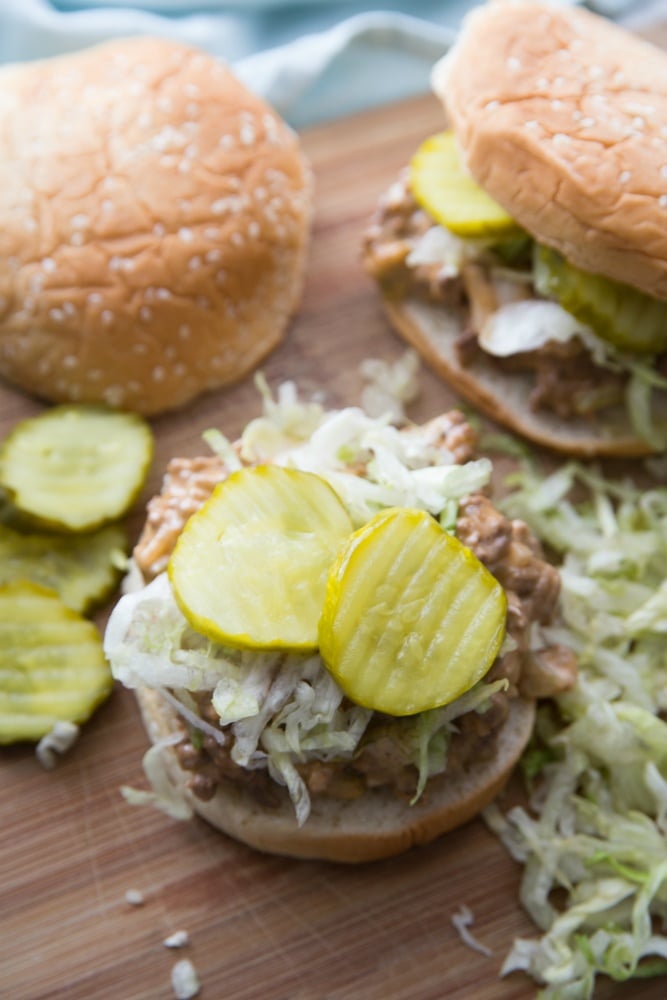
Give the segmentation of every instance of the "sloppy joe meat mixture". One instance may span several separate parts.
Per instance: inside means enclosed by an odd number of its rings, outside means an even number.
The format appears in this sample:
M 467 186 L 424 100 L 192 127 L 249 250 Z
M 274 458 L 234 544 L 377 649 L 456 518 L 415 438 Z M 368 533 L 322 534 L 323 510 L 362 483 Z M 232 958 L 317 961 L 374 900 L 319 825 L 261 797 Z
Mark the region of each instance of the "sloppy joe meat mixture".
M 387 297 L 397 300 L 412 297 L 461 310 L 462 328 L 456 346 L 459 363 L 464 367 L 472 365 L 482 354 L 486 361 L 505 371 L 520 371 L 530 373 L 533 379 L 530 404 L 534 410 L 549 410 L 564 418 L 589 415 L 622 402 L 628 375 L 611 371 L 596 364 L 584 344 L 577 337 L 565 343 L 548 343 L 538 349 L 501 358 L 484 353 L 478 342 L 479 325 L 487 314 L 497 308 L 498 301 L 490 273 L 490 261 L 465 262 L 458 273 L 453 275 L 439 263 L 411 265 L 407 259 L 421 237 L 434 225 L 433 221 L 416 202 L 408 189 L 406 170 L 381 200 L 364 240 L 364 265 L 369 274 L 377 280 Z M 533 296 L 532 288 L 527 281 L 522 294 Z
M 496 736 L 508 714 L 511 700 L 519 695 L 529 698 L 550 696 L 571 686 L 576 676 L 575 656 L 562 646 L 535 650 L 530 649 L 530 627 L 533 623 L 548 624 L 554 617 L 559 590 L 559 573 L 543 559 L 539 544 L 523 522 L 505 518 L 484 494 L 475 494 L 464 499 L 459 506 L 456 534 L 504 586 L 508 600 L 507 631 L 515 641 L 515 648 L 497 659 L 486 680 L 508 679 L 508 688 L 492 696 L 490 707 L 483 713 L 470 712 L 459 718 L 448 749 L 446 776 L 461 772 L 472 762 L 490 758 L 494 754 Z M 416 788 L 416 769 L 407 756 L 400 734 L 407 721 L 374 713 L 354 759 L 329 762 L 307 761 L 297 766 L 312 796 L 325 795 L 348 799 L 363 795 L 368 788 L 390 787 L 409 800 Z M 136 563 L 147 582 L 165 569 L 176 540 L 189 516 L 197 510 L 227 473 L 220 458 L 173 459 L 168 468 L 161 493 L 149 502 L 146 525 L 133 555 Z M 175 747 L 181 767 L 190 772 L 189 788 L 203 800 L 212 798 L 220 781 L 238 782 L 266 806 L 279 802 L 284 791 L 262 770 L 245 770 L 231 759 L 232 740 L 222 745 L 203 733 L 194 741 L 183 722 L 183 740 Z M 431 442 L 453 453 L 457 462 L 465 462 L 473 456 L 476 434 L 459 411 L 449 412 L 426 425 Z M 207 691 L 194 695 L 201 717 L 216 726 L 220 724 Z

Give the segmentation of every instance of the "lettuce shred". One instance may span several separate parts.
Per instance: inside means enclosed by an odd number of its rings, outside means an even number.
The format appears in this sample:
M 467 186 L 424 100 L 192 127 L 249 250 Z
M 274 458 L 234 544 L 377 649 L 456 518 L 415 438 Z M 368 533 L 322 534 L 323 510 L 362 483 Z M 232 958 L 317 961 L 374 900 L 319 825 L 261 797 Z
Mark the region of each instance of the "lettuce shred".
M 547 638 L 568 643 L 578 653 L 580 674 L 575 688 L 539 709 L 533 759 L 542 759 L 528 807 L 517 806 L 504 815 L 493 805 L 484 816 L 515 859 L 523 865 L 520 900 L 542 933 L 541 938 L 516 940 L 503 968 L 504 974 L 523 969 L 541 985 L 540 1000 L 582 1000 L 592 997 L 597 976 L 603 974 L 617 981 L 667 972 L 667 722 L 667 488 L 641 489 L 629 482 L 607 480 L 593 470 L 571 462 L 544 479 L 527 468 L 513 479 L 514 489 L 502 507 L 508 516 L 522 518 L 562 560 L 562 625 L 545 630 Z M 575 502 L 570 498 L 574 488 L 586 498 Z

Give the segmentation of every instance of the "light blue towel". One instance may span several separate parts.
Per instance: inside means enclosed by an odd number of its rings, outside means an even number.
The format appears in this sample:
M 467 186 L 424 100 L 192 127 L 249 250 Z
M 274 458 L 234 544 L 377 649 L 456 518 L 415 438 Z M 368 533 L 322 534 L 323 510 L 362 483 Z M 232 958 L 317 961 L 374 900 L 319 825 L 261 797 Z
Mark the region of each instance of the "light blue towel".
M 145 0 L 133 3 L 128 0 L 0 0 L 0 62 L 34 59 L 76 50 L 111 38 L 136 34 L 152 34 L 192 43 L 227 61 L 250 88 L 265 97 L 297 128 L 428 90 L 429 68 L 448 48 L 464 15 L 475 0 L 417 0 L 411 3 L 385 0 L 381 8 L 358 2 L 315 0 L 287 3 L 283 0 Z M 604 11 L 618 17 L 636 0 L 598 0 Z

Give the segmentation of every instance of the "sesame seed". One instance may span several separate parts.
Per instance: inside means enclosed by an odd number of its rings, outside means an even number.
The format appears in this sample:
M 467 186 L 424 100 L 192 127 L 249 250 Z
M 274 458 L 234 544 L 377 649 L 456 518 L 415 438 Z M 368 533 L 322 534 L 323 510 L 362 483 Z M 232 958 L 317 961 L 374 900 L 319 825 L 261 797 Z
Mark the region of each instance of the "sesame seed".
M 132 347 L 133 352 L 140 355 L 146 354 L 148 349 L 146 344 L 142 341 L 135 341 Z
M 548 80 L 543 77 L 539 77 L 535 83 L 536 89 L 541 91 L 547 89 L 548 85 Z
M 202 309 L 206 310 L 210 308 L 210 303 L 209 299 L 205 296 L 198 296 L 195 301 L 198 307 Z
M 564 105 L 563 104 L 562 100 L 558 99 L 556 99 L 551 102 L 551 106 L 552 110 L 558 110 L 562 109 Z
M 159 161 L 159 165 L 167 169 L 172 167 L 178 162 L 177 157 L 171 154 L 165 154 L 160 157 Z
M 173 370 L 174 375 L 180 378 L 185 374 L 186 368 L 184 364 L 179 362 L 174 365 Z
M 70 237 L 69 241 L 71 245 L 80 246 L 85 242 L 85 238 L 83 233 L 79 231 L 75 231 Z
M 114 207 L 114 203 L 109 199 L 103 199 L 101 203 L 101 207 L 103 212 L 107 213 L 113 211 Z
M 225 134 L 220 137 L 219 142 L 219 146 L 226 149 L 230 149 L 234 147 L 236 143 L 235 137 L 229 134 Z
M 633 118 L 632 123 L 633 127 L 639 130 L 643 129 L 645 125 L 645 120 L 642 116 L 637 116 Z
M 110 309 L 106 309 L 102 311 L 100 316 L 101 320 L 104 325 L 110 325 L 114 320 L 114 314 Z
M 581 119 L 581 126 L 586 128 L 592 127 L 596 125 L 596 119 L 592 117 L 585 117 Z
M 183 87 L 185 95 L 191 98 L 197 97 L 199 94 L 199 88 L 196 84 L 192 83 L 188 83 Z
M 619 183 L 624 184 L 628 183 L 631 178 L 631 172 L 626 170 L 620 173 L 619 178 Z
M 248 226 L 248 234 L 251 239 L 254 239 L 258 237 L 260 233 L 260 226 L 256 220 L 252 220 Z
M 53 308 L 49 310 L 49 317 L 55 322 L 59 323 L 63 321 L 65 317 L 63 310 L 58 308 Z
M 264 201 L 267 197 L 267 193 L 266 189 L 262 186 L 258 186 L 254 192 L 254 196 L 257 201 Z
M 48 257 L 42 260 L 41 265 L 44 271 L 48 273 L 52 273 L 56 270 L 56 266 L 55 262 L 52 258 Z
M 181 227 L 178 231 L 178 238 L 183 242 L 187 243 L 191 242 L 194 238 L 193 234 L 191 229 L 187 227 Z
M 484 110 L 488 112 L 492 111 L 499 107 L 499 100 L 491 100 L 484 105 Z
M 102 303 L 102 296 L 99 292 L 94 292 L 87 295 L 87 300 L 88 304 L 92 305 L 96 305 Z
M 71 218 L 70 223 L 71 227 L 75 229 L 85 228 L 90 225 L 90 220 L 88 216 L 84 214 L 77 214 Z
M 659 205 L 664 208 L 667 207 L 667 195 L 661 195 L 659 199 Z
M 139 315 L 141 320 L 145 322 L 149 322 L 152 318 L 153 314 L 149 306 L 142 306 L 139 311 Z
M 200 112 L 200 105 L 195 101 L 191 101 L 186 104 L 185 109 L 186 114 L 188 118 L 193 119 L 197 117 Z
M 191 270 L 196 270 L 200 268 L 202 264 L 202 258 L 198 255 L 194 255 L 188 262 L 188 268 Z
M 158 98 L 157 103 L 157 107 L 163 112 L 167 113 L 171 112 L 173 105 L 172 99 L 163 96 Z
M 178 171 L 181 173 L 186 173 L 190 172 L 191 168 L 191 163 L 188 159 L 184 159 L 179 162 L 178 167 Z
M 36 231 L 38 227 L 36 221 L 32 218 L 26 218 L 23 223 L 24 229 L 28 232 L 32 232 Z
M 507 68 L 512 71 L 518 71 L 521 67 L 521 61 L 517 57 L 511 56 L 507 58 L 506 63 Z
M 237 246 L 241 246 L 244 244 L 244 240 L 243 236 L 240 232 L 236 231 L 231 234 L 230 241 L 233 245 Z
M 217 263 L 221 260 L 222 256 L 221 250 L 216 249 L 208 251 L 205 255 L 205 259 L 207 263 Z
M 251 146 L 255 142 L 256 136 L 255 128 L 250 123 L 246 123 L 241 126 L 239 137 L 242 144 L 246 146 Z
M 224 270 L 220 270 L 216 273 L 215 278 L 216 284 L 221 287 L 225 283 L 227 276 L 227 272 Z
M 167 288 L 161 287 L 156 290 L 156 296 L 158 300 L 165 301 L 170 300 L 172 292 Z
M 153 227 L 153 235 L 160 237 L 164 236 L 166 231 L 165 226 L 161 223 L 156 223 Z
M 166 373 L 164 367 L 160 366 L 155 366 L 152 371 L 152 377 L 154 381 L 163 381 L 165 377 Z
M 184 154 L 187 158 L 192 159 L 197 158 L 198 154 L 198 147 L 194 144 L 190 144 L 185 148 Z
M 71 355 L 66 355 L 63 359 L 63 367 L 68 369 L 72 369 L 78 366 L 79 360 L 76 356 L 69 354 Z
M 120 406 L 123 402 L 125 398 L 125 389 L 121 386 L 109 386 L 104 390 L 103 395 L 104 400 L 111 406 Z M 137 905 L 136 903 L 132 905 Z
M 667 165 L 663 165 L 660 169 L 660 174 L 663 178 L 667 177 Z
M 178 331 L 179 335 L 182 339 L 186 339 L 190 336 L 191 332 L 191 328 L 186 324 L 180 326 Z
M 70 301 L 66 301 L 63 305 L 63 311 L 68 317 L 72 317 L 76 315 L 77 310 L 75 305 Z

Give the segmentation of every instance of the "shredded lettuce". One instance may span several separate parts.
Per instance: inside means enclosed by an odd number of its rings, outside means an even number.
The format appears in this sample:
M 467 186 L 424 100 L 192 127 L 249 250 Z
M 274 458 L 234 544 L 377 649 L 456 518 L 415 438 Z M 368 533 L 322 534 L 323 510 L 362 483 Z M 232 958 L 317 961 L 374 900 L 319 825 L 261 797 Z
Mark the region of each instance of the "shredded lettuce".
M 543 755 L 530 806 L 514 808 L 504 817 L 495 805 L 484 816 L 515 859 L 524 866 L 520 900 L 542 932 L 541 938 L 516 941 L 502 972 L 525 971 L 541 985 L 541 1000 L 585 1000 L 593 995 L 596 979 L 601 973 L 619 981 L 632 977 L 667 973 L 667 739 L 667 641 L 667 488 L 641 489 L 626 481 L 607 481 L 594 470 L 570 463 L 544 479 L 527 468 L 513 480 L 515 488 L 502 506 L 508 516 L 522 518 L 562 560 L 562 625 L 542 630 L 546 637 L 571 645 L 579 656 L 579 679 L 574 688 L 539 710 L 536 745 L 531 752 Z M 585 491 L 585 499 L 574 502 L 569 496 L 574 487 Z

